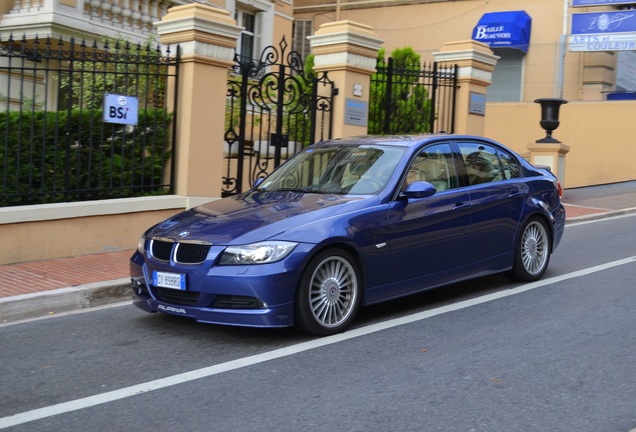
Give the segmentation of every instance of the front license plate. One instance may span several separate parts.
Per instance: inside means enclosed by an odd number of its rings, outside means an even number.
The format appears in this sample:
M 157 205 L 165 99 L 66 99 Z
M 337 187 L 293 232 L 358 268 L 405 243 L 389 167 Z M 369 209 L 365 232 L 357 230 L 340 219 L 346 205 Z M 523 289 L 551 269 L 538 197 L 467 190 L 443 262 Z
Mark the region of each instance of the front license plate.
M 186 281 L 185 274 L 181 274 L 165 272 L 153 271 L 153 286 L 168 288 L 180 290 L 186 290 Z

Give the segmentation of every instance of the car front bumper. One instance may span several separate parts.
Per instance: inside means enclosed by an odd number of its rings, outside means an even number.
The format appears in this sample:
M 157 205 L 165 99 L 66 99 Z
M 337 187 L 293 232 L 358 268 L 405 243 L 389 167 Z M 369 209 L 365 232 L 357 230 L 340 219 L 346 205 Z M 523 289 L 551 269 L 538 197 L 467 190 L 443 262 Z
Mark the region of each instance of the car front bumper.
M 165 263 L 157 263 L 150 261 L 142 254 L 137 251 L 131 258 L 130 267 L 133 296 L 133 304 L 142 310 L 153 313 L 158 312 L 192 318 L 199 322 L 238 326 L 261 327 L 286 327 L 294 325 L 294 299 L 303 260 L 307 252 L 302 245 L 295 254 L 280 262 L 264 265 L 242 266 L 214 266 L 210 264 L 187 268 Z M 153 270 L 185 274 L 187 285 L 185 291 L 158 287 L 152 285 Z

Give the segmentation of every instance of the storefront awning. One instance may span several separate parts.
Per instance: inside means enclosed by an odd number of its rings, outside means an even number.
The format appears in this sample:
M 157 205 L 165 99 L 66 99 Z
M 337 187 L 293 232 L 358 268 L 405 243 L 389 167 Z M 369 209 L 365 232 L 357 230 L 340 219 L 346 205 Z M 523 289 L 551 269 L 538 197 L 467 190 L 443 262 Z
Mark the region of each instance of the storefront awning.
M 502 12 L 495 12 L 485 13 L 479 21 L 473 31 L 472 39 L 478 41 L 486 43 L 492 48 L 508 48 L 517 49 L 527 53 L 530 39 L 531 25 L 531 17 L 524 11 L 506 11 Z

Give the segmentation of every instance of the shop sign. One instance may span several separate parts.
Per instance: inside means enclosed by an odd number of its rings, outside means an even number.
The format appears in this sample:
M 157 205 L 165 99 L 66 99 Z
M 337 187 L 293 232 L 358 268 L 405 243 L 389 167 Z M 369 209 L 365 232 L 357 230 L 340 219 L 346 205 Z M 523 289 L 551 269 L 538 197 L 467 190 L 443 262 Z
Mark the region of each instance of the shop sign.
M 628 4 L 633 4 L 635 0 L 573 0 L 572 6 L 575 7 L 599 6 L 613 5 Z
M 574 35 L 618 33 L 636 33 L 636 10 L 632 11 L 622 11 L 572 14 L 571 34 Z

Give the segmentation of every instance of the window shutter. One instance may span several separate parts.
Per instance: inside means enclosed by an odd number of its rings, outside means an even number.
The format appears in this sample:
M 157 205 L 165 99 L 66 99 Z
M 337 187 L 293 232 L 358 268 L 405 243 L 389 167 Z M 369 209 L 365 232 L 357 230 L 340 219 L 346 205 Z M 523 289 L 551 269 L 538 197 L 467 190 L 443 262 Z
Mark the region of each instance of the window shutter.
M 523 69 L 525 54 L 519 50 L 506 48 L 507 49 L 493 49 L 494 54 L 500 57 L 495 67 L 492 77 L 492 85 L 488 86 L 486 98 L 488 102 L 520 102 L 522 98 Z

